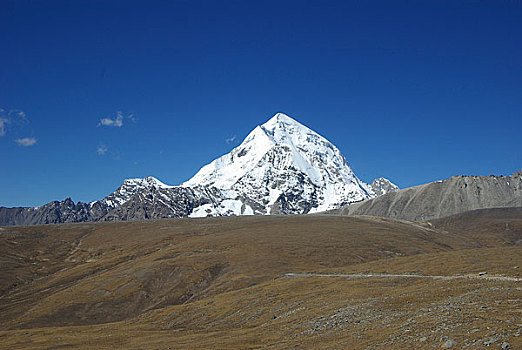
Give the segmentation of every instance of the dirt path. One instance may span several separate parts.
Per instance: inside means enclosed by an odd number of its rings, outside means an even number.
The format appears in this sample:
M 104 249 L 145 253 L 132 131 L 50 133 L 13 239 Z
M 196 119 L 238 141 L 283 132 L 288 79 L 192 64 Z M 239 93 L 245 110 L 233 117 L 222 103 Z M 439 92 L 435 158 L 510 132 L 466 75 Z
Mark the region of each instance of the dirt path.
M 481 279 L 486 280 L 509 281 L 518 282 L 522 281 L 522 278 L 499 276 L 489 276 L 485 274 L 454 275 L 449 276 L 435 275 L 404 274 L 382 274 L 378 273 L 360 274 L 331 274 L 309 273 L 288 273 L 282 276 L 294 278 L 299 277 L 331 277 L 354 278 L 352 279 L 361 278 L 424 278 L 448 280 L 457 279 Z

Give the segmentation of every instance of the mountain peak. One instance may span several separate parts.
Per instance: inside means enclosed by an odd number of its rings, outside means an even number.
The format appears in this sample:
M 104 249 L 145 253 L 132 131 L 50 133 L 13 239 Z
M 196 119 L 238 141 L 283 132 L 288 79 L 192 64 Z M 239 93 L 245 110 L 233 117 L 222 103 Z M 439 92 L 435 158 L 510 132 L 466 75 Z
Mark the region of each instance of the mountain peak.
M 360 201 L 374 196 L 370 187 L 359 180 L 349 166 L 345 158 L 337 148 L 322 136 L 283 113 L 277 113 L 265 123 L 256 127 L 243 141 L 240 145 L 227 154 L 204 166 L 193 178 L 181 185 L 185 187 L 202 186 L 213 187 L 226 192 L 233 200 L 250 199 L 241 206 L 248 206 L 253 213 L 268 214 L 280 212 L 289 213 L 307 213 L 335 208 L 348 203 Z
M 395 192 L 399 190 L 399 187 L 393 183 L 389 180 L 383 177 L 379 177 L 379 178 L 374 179 L 370 186 L 374 192 L 375 195 L 380 196 L 390 192 Z
M 263 124 L 262 127 L 269 129 L 270 129 L 277 124 L 283 123 L 288 124 L 298 125 L 302 126 L 302 124 L 301 124 L 289 116 L 283 113 L 276 113 L 273 117 Z
M 267 136 L 271 143 L 278 145 L 287 145 L 293 147 L 306 147 L 307 143 L 309 146 L 311 139 L 324 139 L 314 131 L 285 114 L 281 113 L 277 113 L 269 120 L 257 128 Z
M 124 180 L 123 184 L 122 185 L 130 186 L 134 186 L 147 187 L 154 186 L 160 188 L 167 188 L 174 187 L 165 184 L 156 178 L 152 176 L 148 176 L 144 178 L 131 178 Z
M 259 127 L 263 130 L 268 134 L 275 137 L 275 134 L 302 133 L 306 134 L 313 132 L 313 131 L 299 122 L 287 115 L 282 113 L 276 113 L 273 117 Z

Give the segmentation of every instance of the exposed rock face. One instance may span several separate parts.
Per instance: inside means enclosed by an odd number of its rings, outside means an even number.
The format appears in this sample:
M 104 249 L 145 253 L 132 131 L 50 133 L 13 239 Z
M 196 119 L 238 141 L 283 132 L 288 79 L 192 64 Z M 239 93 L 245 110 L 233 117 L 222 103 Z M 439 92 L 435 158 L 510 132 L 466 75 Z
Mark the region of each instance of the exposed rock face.
M 25 225 L 70 222 L 121 220 L 137 220 L 157 218 L 238 215 L 304 214 L 339 208 L 345 205 L 371 198 L 399 188 L 384 178 L 375 179 L 371 186 L 363 182 L 353 173 L 346 159 L 334 145 L 317 133 L 284 114 L 279 113 L 264 124 L 256 127 L 241 144 L 230 152 L 205 166 L 191 179 L 179 186 L 167 185 L 153 177 L 128 179 L 114 192 L 102 199 L 88 204 L 80 202 L 76 204 L 69 198 L 61 202 L 53 202 L 36 208 L 0 208 L 0 225 Z
M 68 198 L 60 202 L 58 201 L 54 201 L 39 207 L 29 208 L 24 208 L 20 207 L 16 208 L 10 208 L 0 207 L 0 221 L 1 225 L 25 225 L 44 224 L 62 222 L 72 222 L 91 221 L 92 214 L 91 213 L 88 204 L 82 203 L 80 202 L 76 204 L 69 198 Z
M 522 207 L 522 172 L 517 172 L 510 176 L 455 176 L 447 179 L 405 189 L 383 195 L 379 197 L 350 205 L 334 212 L 344 215 L 368 215 L 413 220 L 426 220 L 443 217 L 477 209 L 500 207 Z
M 101 219 L 105 221 L 138 220 L 189 216 L 194 207 L 209 203 L 213 200 L 212 195 L 204 191 L 198 191 L 191 188 L 175 187 L 171 188 L 154 188 L 147 190 L 142 190 L 138 192 L 121 205 L 112 210 Z

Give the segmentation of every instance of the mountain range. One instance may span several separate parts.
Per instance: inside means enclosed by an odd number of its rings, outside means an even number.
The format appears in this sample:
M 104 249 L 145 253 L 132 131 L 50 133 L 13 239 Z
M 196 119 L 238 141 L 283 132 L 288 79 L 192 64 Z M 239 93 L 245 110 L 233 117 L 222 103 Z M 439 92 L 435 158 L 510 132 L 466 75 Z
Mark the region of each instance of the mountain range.
M 74 202 L 69 198 L 62 201 L 54 201 L 38 207 L 0 208 L 0 225 L 28 225 L 73 222 L 99 221 L 136 220 L 157 218 L 241 215 L 306 214 L 338 209 L 344 206 L 376 197 L 400 189 L 385 178 L 376 179 L 370 184 L 365 183 L 356 176 L 339 149 L 323 137 L 285 114 L 278 113 L 268 121 L 252 130 L 238 147 L 201 168 L 192 178 L 178 186 L 167 185 L 153 177 L 126 179 L 117 190 L 104 198 L 90 203 Z

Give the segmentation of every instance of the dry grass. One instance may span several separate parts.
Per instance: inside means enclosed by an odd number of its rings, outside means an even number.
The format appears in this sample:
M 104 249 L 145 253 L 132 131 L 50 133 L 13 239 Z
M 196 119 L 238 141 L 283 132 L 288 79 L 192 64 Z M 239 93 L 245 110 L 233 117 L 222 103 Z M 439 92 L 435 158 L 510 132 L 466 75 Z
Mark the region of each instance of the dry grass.
M 521 348 L 521 286 L 516 282 L 465 280 L 359 279 L 307 277 L 293 278 L 281 277 L 288 272 L 372 272 L 453 275 L 486 271 L 491 274 L 521 277 L 522 248 L 507 244 L 521 239 L 520 218 L 503 218 L 510 226 L 482 233 L 476 238 L 469 229 L 451 230 L 439 223 L 416 223 L 368 217 L 287 216 L 283 217 L 256 217 L 162 220 L 143 222 L 77 224 L 6 228 L 0 232 L 1 251 L 0 344 L 9 349 L 42 348 L 119 348 L 134 349 L 199 348 L 438 348 L 449 338 L 458 342 L 458 347 L 480 347 L 493 340 L 496 347 L 508 341 L 512 348 Z

